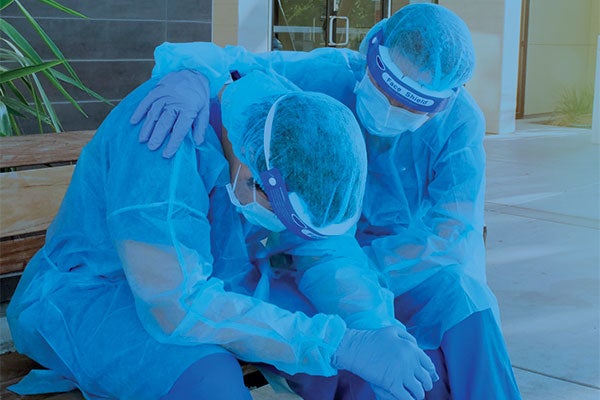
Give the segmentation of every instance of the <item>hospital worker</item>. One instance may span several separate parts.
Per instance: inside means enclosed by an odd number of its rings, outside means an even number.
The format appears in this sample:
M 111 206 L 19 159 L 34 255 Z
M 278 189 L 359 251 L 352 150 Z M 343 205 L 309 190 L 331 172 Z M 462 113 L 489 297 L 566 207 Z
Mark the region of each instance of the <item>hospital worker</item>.
M 192 136 L 197 142 L 202 142 L 202 119 L 210 114 L 207 100 L 186 96 L 185 91 L 171 91 L 177 84 L 190 88 L 202 82 L 200 75 L 210 76 L 234 67 L 238 69 L 256 64 L 275 69 L 305 90 L 320 91 L 336 98 L 354 110 L 362 127 L 368 151 L 368 176 L 363 208 L 356 235 L 365 253 L 395 297 L 395 314 L 431 357 L 441 378 L 426 398 L 481 399 L 520 399 L 501 329 L 497 301 L 487 284 L 485 270 L 484 223 L 485 155 L 483 145 L 485 126 L 483 114 L 465 87 L 475 69 L 475 54 L 469 29 L 458 16 L 443 6 L 432 4 L 410 4 L 375 25 L 368 33 L 357 52 L 346 49 L 321 48 L 308 52 L 280 51 L 254 55 L 239 47 L 225 47 L 219 57 L 206 57 L 203 43 L 165 44 L 156 49 L 167 61 L 158 67 L 164 77 L 157 89 L 147 97 L 134 115 L 134 121 L 147 114 L 146 124 L 139 138 L 154 150 L 170 135 L 168 144 L 161 149 L 166 157 L 171 156 L 191 126 Z
M 384 399 L 421 399 L 437 377 L 432 363 L 393 314 L 393 294 L 381 286 L 353 235 L 363 200 L 366 177 L 366 151 L 360 128 L 349 108 L 327 95 L 301 90 L 283 77 L 259 68 L 224 81 L 212 80 L 198 91 L 216 98 L 212 124 L 205 126 L 202 143 L 196 145 L 191 137 L 183 141 L 177 154 L 169 159 L 143 149 L 137 138 L 142 124 L 130 126 L 129 117 L 160 78 L 154 77 L 127 96 L 107 117 L 90 143 L 83 150 L 59 212 L 47 232 L 46 243 L 29 263 L 6 312 L 17 350 L 49 369 L 35 370 L 10 389 L 22 395 L 80 389 L 87 399 L 251 399 L 238 360 L 265 365 L 290 376 L 335 377 L 340 371 L 357 376 Z M 318 392 L 311 396 L 324 399 Z

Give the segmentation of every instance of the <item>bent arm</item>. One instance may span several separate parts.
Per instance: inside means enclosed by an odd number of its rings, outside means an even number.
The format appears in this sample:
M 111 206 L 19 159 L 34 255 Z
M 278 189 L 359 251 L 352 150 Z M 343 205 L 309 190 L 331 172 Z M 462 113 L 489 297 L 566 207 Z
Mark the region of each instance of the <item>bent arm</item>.
M 147 331 L 161 341 L 181 345 L 209 343 L 223 346 L 244 360 L 269 363 L 290 374 L 301 372 L 319 375 L 333 375 L 336 371 L 329 362 L 344 333 L 345 323 L 337 316 L 320 314 L 310 318 L 300 313 L 292 313 L 251 297 L 225 290 L 223 281 L 214 277 L 211 244 L 211 224 L 207 218 L 210 207 L 224 207 L 210 203 L 209 194 L 220 180 L 220 174 L 227 174 L 227 162 L 211 140 L 197 148 L 190 137 L 184 140 L 181 150 L 171 159 L 164 159 L 158 154 L 141 150 L 136 138 L 140 126 L 131 128 L 127 121 L 129 113 L 152 87 L 150 83 L 126 98 L 111 115 L 101 129 L 110 131 L 104 136 L 107 146 L 105 185 L 106 222 L 112 241 L 119 252 L 124 270 L 133 293 L 139 317 Z M 222 227 L 216 220 L 214 229 L 230 229 L 233 237 L 242 235 L 240 226 Z M 247 257 L 240 257 L 239 271 L 249 270 Z M 244 253 L 246 244 L 240 243 L 240 254 Z
M 444 268 L 449 269 L 457 269 L 482 282 L 485 282 L 483 232 L 483 209 L 485 178 L 485 155 L 482 142 L 483 134 L 483 125 L 478 123 L 464 125 L 452 134 L 442 150 L 432 163 L 429 182 L 423 189 L 426 195 L 414 212 L 409 226 L 394 226 L 392 234 L 374 239 L 366 249 L 369 256 L 384 274 L 390 287 L 396 296 L 405 292 Z
M 329 237 L 323 240 L 307 241 L 293 238 L 289 240 L 295 240 L 295 245 L 287 252 L 292 255 L 295 268 L 299 271 L 298 288 L 311 302 L 319 312 L 338 315 L 343 319 L 350 328 L 356 329 L 369 330 L 392 326 L 403 326 L 400 322 L 396 320 L 394 314 L 393 295 L 389 290 L 383 287 L 375 270 L 369 266 L 367 258 L 351 232 L 343 235 Z
M 350 108 L 354 107 L 354 86 L 364 73 L 365 68 L 364 60 L 360 54 L 349 50 L 327 49 L 319 49 L 312 52 L 274 52 L 259 54 L 251 54 L 241 47 L 228 46 L 222 49 L 210 42 L 179 43 L 164 43 L 155 49 L 155 66 L 153 70 L 153 77 L 160 78 L 159 84 L 143 101 L 135 111 L 131 119 L 131 124 L 138 124 L 145 115 L 146 119 L 139 137 L 140 142 L 148 142 L 148 149 L 155 150 L 169 137 L 168 144 L 163 151 L 163 157 L 170 158 L 177 150 L 181 142 L 190 130 L 197 145 L 204 141 L 204 131 L 209 119 L 209 98 L 215 98 L 222 86 L 232 79 L 230 73 L 235 70 L 243 75 L 254 69 L 273 70 L 285 77 L 304 90 L 321 92 L 329 95 L 342 102 Z
M 213 344 L 222 346 L 243 360 L 268 363 L 290 374 L 301 372 L 319 375 L 330 375 L 336 372 L 329 364 L 345 330 L 344 323 L 338 317 L 322 314 L 309 317 L 301 313 L 292 313 L 252 297 L 224 290 L 222 281 L 209 275 L 210 265 L 191 249 L 185 249 L 184 254 L 178 256 L 174 248 L 133 241 L 123 241 L 119 247 L 127 277 L 136 300 L 136 309 L 144 326 L 158 341 L 180 345 Z

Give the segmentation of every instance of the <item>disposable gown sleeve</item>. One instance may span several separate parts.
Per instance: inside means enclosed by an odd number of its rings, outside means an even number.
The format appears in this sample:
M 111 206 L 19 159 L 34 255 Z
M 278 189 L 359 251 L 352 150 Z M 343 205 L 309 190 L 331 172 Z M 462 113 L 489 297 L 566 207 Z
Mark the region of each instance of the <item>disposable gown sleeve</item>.
M 364 253 L 351 233 L 314 241 L 298 240 L 293 234 L 286 232 L 289 242 L 294 242 L 293 247 L 286 252 L 292 256 L 294 266 L 298 271 L 298 288 L 311 302 L 319 312 L 340 315 L 349 327 L 355 329 L 369 330 L 392 326 L 403 326 L 394 316 L 393 294 L 383 286 L 376 271 L 370 266 Z
M 312 91 L 324 93 L 338 100 L 353 110 L 355 103 L 354 89 L 357 82 L 361 80 L 365 72 L 366 66 L 365 58 L 359 53 L 348 49 L 328 48 L 319 48 L 309 52 L 293 51 L 275 51 L 255 55 L 255 62 L 267 66 L 288 79 L 305 91 Z
M 227 226 L 210 226 L 206 216 L 209 208 L 208 188 L 213 186 L 215 178 L 210 171 L 221 170 L 222 161 L 194 148 L 192 140 L 187 137 L 181 149 L 171 161 L 133 147 L 142 145 L 135 142 L 135 135 L 127 134 L 112 138 L 108 141 L 112 153 L 118 155 L 109 159 L 106 181 L 107 215 L 109 229 L 122 261 L 124 270 L 134 296 L 138 315 L 146 330 L 159 341 L 179 345 L 213 344 L 221 346 L 244 360 L 267 363 L 290 374 L 301 372 L 318 375 L 333 375 L 336 371 L 330 365 L 331 356 L 338 347 L 346 327 L 344 321 L 338 316 L 319 314 L 309 317 L 302 313 L 293 313 L 252 297 L 224 290 L 224 282 L 212 275 L 212 259 L 210 245 L 210 229 L 235 229 Z M 198 167 L 198 156 L 202 156 L 203 167 Z M 200 174 L 197 168 L 204 169 L 205 173 Z
M 252 70 L 259 69 L 264 70 L 268 68 L 267 63 L 257 60 L 253 54 L 238 46 L 227 46 L 223 48 L 209 42 L 170 43 L 166 42 L 157 47 L 154 52 L 155 64 L 152 73 L 152 77 L 163 77 L 169 73 L 186 69 L 192 69 L 202 73 L 210 82 L 210 98 L 216 97 L 223 85 L 231 80 L 230 72 L 235 70 L 243 75 Z
M 364 57 L 357 52 L 346 49 L 320 48 L 310 52 L 278 51 L 263 53 L 251 53 L 239 46 L 227 46 L 223 48 L 207 42 L 173 43 L 164 42 L 154 50 L 155 66 L 152 73 L 153 77 L 161 77 L 171 72 L 187 69 L 192 69 L 200 72 L 210 81 L 211 97 L 215 96 L 221 88 L 230 78 L 230 71 L 236 70 L 243 75 L 253 69 L 272 70 L 285 77 L 304 90 L 324 93 L 337 99 L 352 109 L 354 108 L 354 86 L 364 75 L 366 66 Z
M 482 116 L 476 114 L 473 119 L 459 125 L 449 136 L 445 143 L 440 144 L 440 151 L 432 156 L 429 167 L 416 166 L 422 172 L 424 181 L 415 184 L 423 185 L 423 190 L 426 195 L 419 205 L 415 205 L 409 226 L 395 226 L 392 234 L 375 238 L 366 249 L 370 258 L 377 263 L 390 288 L 396 296 L 406 292 L 433 275 L 441 271 L 465 273 L 476 281 L 485 282 L 485 252 L 483 240 L 483 210 L 485 179 L 485 155 L 483 147 L 484 121 Z

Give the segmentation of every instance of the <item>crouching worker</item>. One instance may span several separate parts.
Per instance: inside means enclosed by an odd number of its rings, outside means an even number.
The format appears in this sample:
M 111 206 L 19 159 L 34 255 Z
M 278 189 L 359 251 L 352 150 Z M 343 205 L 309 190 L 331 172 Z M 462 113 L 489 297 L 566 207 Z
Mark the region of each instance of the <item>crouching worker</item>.
M 303 376 L 293 388 L 307 398 L 348 398 L 365 389 L 383 399 L 421 399 L 437 377 L 432 363 L 394 317 L 392 293 L 381 287 L 353 236 L 364 192 L 366 176 L 366 153 L 361 131 L 352 113 L 344 105 L 322 94 L 303 92 L 288 81 L 271 73 L 252 71 L 224 88 L 205 86 L 216 110 L 199 146 L 189 137 L 171 160 L 143 150 L 138 138 L 141 123 L 133 127 L 128 123 L 133 111 L 158 81 L 155 77 L 135 90 L 111 112 L 83 151 L 58 214 L 48 230 L 46 242 L 27 267 L 6 313 L 17 349 L 49 369 L 33 372 L 10 389 L 22 395 L 80 389 L 87 398 L 144 399 L 252 399 L 244 383 L 238 360 L 265 365 L 287 377 Z M 344 395 L 336 381 L 349 376 Z

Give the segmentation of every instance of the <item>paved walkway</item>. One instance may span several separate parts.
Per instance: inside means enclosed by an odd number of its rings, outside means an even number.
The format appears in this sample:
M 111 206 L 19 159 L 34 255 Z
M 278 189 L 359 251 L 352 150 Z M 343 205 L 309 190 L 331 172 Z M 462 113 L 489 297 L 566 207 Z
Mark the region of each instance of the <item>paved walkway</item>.
M 486 223 L 488 227 L 487 248 L 488 281 L 499 300 L 504 332 L 516 375 L 524 400 L 600 400 L 600 194 L 600 146 L 592 144 L 589 130 L 568 130 L 519 121 L 518 130 L 515 134 L 486 136 L 487 169 Z

